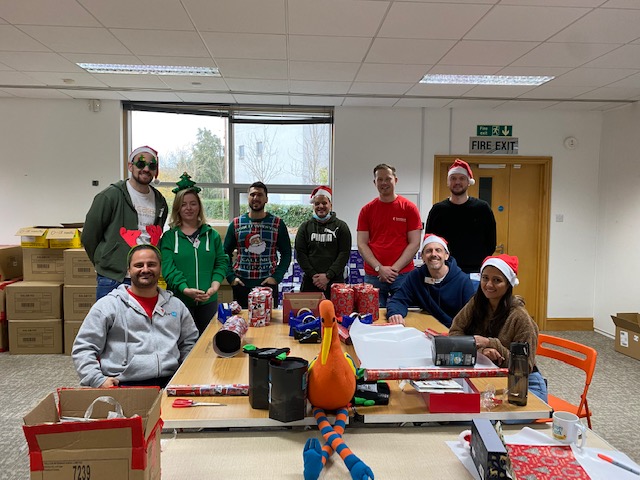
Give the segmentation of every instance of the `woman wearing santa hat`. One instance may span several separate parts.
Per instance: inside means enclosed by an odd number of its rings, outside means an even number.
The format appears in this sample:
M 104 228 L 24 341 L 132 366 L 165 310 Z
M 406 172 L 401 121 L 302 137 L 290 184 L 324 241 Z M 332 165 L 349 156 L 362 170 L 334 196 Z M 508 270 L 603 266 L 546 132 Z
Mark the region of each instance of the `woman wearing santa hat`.
M 529 391 L 547 402 L 547 386 L 536 365 L 535 354 L 537 348 L 538 328 L 526 309 L 522 297 L 513 295 L 512 290 L 519 282 L 517 277 L 518 265 L 518 257 L 503 254 L 485 258 L 482 264 L 480 288 L 453 320 L 449 335 L 474 335 L 478 351 L 485 355 L 498 366 L 504 368 L 508 367 L 511 342 L 527 342 L 529 346 Z
M 344 282 L 344 269 L 349 259 L 352 239 L 348 225 L 343 221 L 338 219 L 332 209 L 332 189 L 327 186 L 320 186 L 315 188 L 311 194 L 310 201 L 313 207 L 313 218 L 303 223 L 298 230 L 295 241 L 295 248 L 298 263 L 304 273 L 302 283 L 301 292 L 324 292 L 326 298 L 330 298 L 330 289 L 332 284 Z

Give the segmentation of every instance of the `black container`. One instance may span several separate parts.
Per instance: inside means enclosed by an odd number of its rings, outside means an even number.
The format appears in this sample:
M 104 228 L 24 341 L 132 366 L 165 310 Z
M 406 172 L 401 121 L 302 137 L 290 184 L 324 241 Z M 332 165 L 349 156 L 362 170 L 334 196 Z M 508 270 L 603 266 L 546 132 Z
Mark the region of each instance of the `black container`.
M 269 418 L 283 422 L 290 422 L 305 419 L 306 408 L 308 361 L 298 357 L 287 357 L 284 361 L 272 360 L 269 365 Z
M 249 358 L 249 401 L 252 408 L 257 409 L 269 409 L 269 367 L 270 359 L 251 356 Z
M 523 406 L 527 405 L 528 389 L 529 362 L 529 344 L 526 342 L 512 342 L 510 346 L 509 375 L 508 373 L 508 402 L 518 406 Z

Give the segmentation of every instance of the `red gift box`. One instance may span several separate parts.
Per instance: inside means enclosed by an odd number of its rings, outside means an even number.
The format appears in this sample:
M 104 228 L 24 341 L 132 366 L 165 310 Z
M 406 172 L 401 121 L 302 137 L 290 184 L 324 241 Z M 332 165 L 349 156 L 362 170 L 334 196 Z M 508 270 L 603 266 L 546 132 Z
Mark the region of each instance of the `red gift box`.
M 464 390 L 451 392 L 447 391 L 441 393 L 437 392 L 420 392 L 430 413 L 480 413 L 480 393 L 474 385 L 467 379 L 456 379 L 455 381 L 462 384 Z

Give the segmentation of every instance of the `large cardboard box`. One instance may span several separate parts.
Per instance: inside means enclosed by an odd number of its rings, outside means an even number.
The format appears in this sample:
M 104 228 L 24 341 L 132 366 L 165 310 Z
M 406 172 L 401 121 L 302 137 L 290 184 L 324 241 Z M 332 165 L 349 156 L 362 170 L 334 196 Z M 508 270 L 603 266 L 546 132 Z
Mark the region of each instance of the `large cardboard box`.
M 49 248 L 54 249 L 74 249 L 81 248 L 81 231 L 77 228 L 50 228 L 46 235 L 47 240 L 49 240 Z
M 10 320 L 34 320 L 43 319 L 62 318 L 62 283 L 56 282 L 36 282 L 22 281 L 10 285 L 6 287 L 7 317 Z
M 83 322 L 82 320 L 75 320 L 69 321 L 65 320 L 63 329 L 64 333 L 64 355 L 71 355 L 72 350 L 74 341 L 81 326 Z
M 218 291 L 218 303 L 229 303 L 233 301 L 233 291 L 231 286 L 227 284 L 222 284 L 224 285 L 221 285 Z
M 160 435 L 163 422 L 160 418 L 161 391 L 156 388 L 131 388 L 117 389 L 58 389 L 59 402 L 57 406 L 52 392 L 25 416 L 23 429 L 29 449 L 31 480 L 116 480 L 160 480 Z M 99 402 L 94 405 L 92 417 L 99 420 L 87 422 L 73 421 L 60 423 L 60 417 L 83 417 L 88 408 L 95 399 L 106 394 L 121 405 L 125 418 L 107 419 L 107 414 L 115 408 L 107 403 Z
M 59 354 L 63 353 L 63 328 L 62 319 L 45 319 L 41 320 L 9 320 L 9 352 L 12 354 Z
M 18 230 L 15 235 L 21 237 L 21 246 L 24 248 L 36 248 L 40 249 L 49 247 L 49 240 L 46 238 L 49 227 L 41 226 L 43 227 L 23 227 Z
M 64 285 L 64 320 L 83 320 L 93 305 L 96 301 L 96 287 L 92 286 L 76 285 Z
M 0 247 L 0 281 L 4 281 L 18 278 L 23 276 L 23 262 L 22 247 L 15 245 L 4 245 Z
M 51 249 L 27 248 L 23 250 L 23 276 L 25 281 L 55 281 L 64 282 L 64 263 L 63 250 L 59 249 Z
M 6 292 L 5 290 L 7 286 L 18 281 L 19 280 L 11 280 L 9 281 L 0 282 L 0 352 L 8 351 L 9 346 L 9 342 L 8 323 L 6 313 Z
M 64 281 L 65 285 L 96 285 L 96 272 L 94 267 L 84 249 L 66 249 L 63 254 L 64 262 Z
M 288 324 L 289 315 L 292 310 L 295 316 L 301 308 L 309 308 L 315 316 L 319 316 L 319 304 L 324 298 L 324 294 L 320 292 L 301 292 L 297 293 L 293 292 L 285 292 L 283 295 L 283 322 Z
M 619 313 L 611 316 L 616 326 L 616 333 L 615 350 L 636 359 L 640 359 L 640 313 Z

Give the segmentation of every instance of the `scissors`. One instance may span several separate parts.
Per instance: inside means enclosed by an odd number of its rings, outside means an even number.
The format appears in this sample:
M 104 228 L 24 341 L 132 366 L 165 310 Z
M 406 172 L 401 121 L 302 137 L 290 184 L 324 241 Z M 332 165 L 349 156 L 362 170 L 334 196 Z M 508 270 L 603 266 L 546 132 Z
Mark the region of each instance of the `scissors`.
M 222 403 L 206 402 L 197 402 L 191 399 L 176 399 L 172 404 L 172 408 L 184 408 L 200 406 L 225 406 L 227 405 Z

